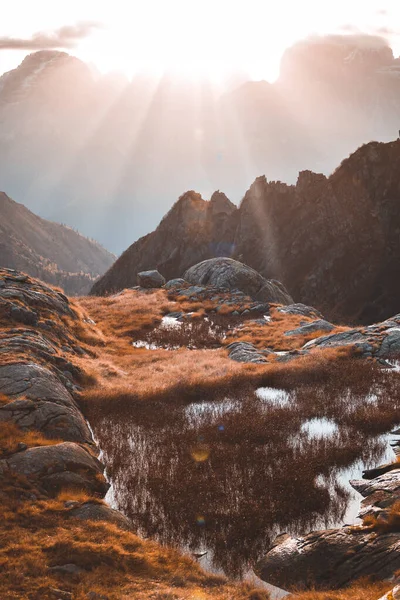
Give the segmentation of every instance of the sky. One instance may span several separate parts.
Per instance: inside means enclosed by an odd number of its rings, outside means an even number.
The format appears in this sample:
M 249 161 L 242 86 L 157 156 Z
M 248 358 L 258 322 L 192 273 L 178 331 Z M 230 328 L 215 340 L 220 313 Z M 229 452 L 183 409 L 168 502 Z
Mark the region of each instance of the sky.
M 298 40 L 313 35 L 323 35 L 333 33 L 366 33 L 386 37 L 396 56 L 400 55 L 400 0 L 185 0 L 34 0 L 12 0 L 2 12 L 0 24 L 0 74 L 16 67 L 26 55 L 40 48 L 65 50 L 98 68 L 101 72 L 120 71 L 129 77 L 144 71 L 160 74 L 166 70 L 176 70 L 188 77 L 204 76 L 217 80 L 233 71 L 240 70 L 247 73 L 251 79 L 274 81 L 279 73 L 279 63 L 284 50 Z

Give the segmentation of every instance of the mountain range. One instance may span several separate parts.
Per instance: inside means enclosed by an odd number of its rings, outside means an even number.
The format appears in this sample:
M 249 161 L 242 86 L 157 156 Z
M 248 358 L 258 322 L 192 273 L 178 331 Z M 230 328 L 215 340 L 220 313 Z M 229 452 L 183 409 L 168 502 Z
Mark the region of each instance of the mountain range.
M 308 171 L 300 172 L 295 186 L 276 181 L 268 182 L 264 176 L 256 178 L 237 209 L 222 192 L 215 192 L 209 201 L 203 200 L 200 194 L 190 191 L 183 194 L 163 219 L 156 230 L 131 245 L 93 286 L 92 294 L 103 295 L 136 285 L 137 272 L 157 268 L 167 279 L 181 277 L 187 268 L 203 260 L 217 256 L 230 256 L 252 267 L 268 279 L 276 279 L 283 283 L 295 301 L 315 306 L 331 318 L 351 322 L 368 323 L 384 319 L 400 312 L 400 284 L 398 276 L 400 257 L 400 140 L 389 143 L 372 142 L 363 146 L 342 162 L 330 177 Z
M 118 74 L 102 75 L 90 66 L 65 52 L 41 51 L 28 55 L 18 67 L 0 77 L 0 187 L 43 218 L 66 223 L 118 253 L 147 231 L 152 230 L 184 189 L 196 189 L 208 198 L 215 189 L 222 189 L 233 202 L 239 203 L 242 193 L 256 177 L 265 174 L 268 179 L 295 183 L 299 171 L 311 169 L 328 175 L 343 157 L 370 140 L 387 141 L 396 138 L 400 125 L 400 63 L 384 40 L 370 36 L 349 35 L 307 39 L 288 49 L 282 59 L 279 78 L 275 83 L 247 81 L 241 73 L 218 87 L 205 80 L 189 81 L 173 73 L 165 73 L 159 80 L 139 73 L 130 81 Z
M 62 287 L 68 295 L 82 295 L 88 292 L 96 278 L 105 272 L 115 259 L 113 255 L 94 241 L 86 238 L 69 227 L 42 219 L 34 214 L 21 204 L 14 201 L 4 193 L 0 191 L 0 266 L 23 271 L 48 283 Z

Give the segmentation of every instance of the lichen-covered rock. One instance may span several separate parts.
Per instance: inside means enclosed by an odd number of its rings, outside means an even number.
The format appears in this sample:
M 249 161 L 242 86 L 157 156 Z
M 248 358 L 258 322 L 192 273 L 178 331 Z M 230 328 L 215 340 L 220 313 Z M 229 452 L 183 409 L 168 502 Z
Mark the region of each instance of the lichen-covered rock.
M 190 283 L 197 285 L 208 285 L 231 290 L 240 290 L 254 299 L 264 302 L 272 302 L 282 304 L 289 304 L 293 302 L 292 299 L 282 284 L 278 282 L 266 279 L 250 267 L 232 259 L 223 257 L 206 260 L 191 267 L 184 273 L 184 279 Z
M 158 288 L 164 286 L 166 282 L 164 277 L 156 270 L 151 270 L 147 271 L 143 271 L 137 274 L 137 281 L 139 286 L 147 289 Z

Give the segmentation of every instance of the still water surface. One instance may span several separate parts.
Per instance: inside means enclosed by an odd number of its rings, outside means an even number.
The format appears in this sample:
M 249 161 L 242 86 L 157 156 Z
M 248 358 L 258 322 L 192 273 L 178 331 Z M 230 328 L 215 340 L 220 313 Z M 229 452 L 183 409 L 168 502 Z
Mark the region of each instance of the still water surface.
M 262 387 L 235 398 L 216 399 L 208 398 L 203 402 L 186 405 L 153 404 L 140 407 L 128 417 L 103 418 L 94 423 L 95 434 L 99 441 L 112 485 L 107 499 L 131 519 L 140 535 L 157 539 L 161 543 L 180 547 L 188 553 L 204 554 L 198 559 L 205 568 L 233 577 L 248 577 L 254 564 L 265 554 L 276 535 L 283 532 L 298 534 L 312 530 L 354 522 L 359 508 L 359 496 L 349 485 L 348 480 L 360 478 L 363 469 L 393 459 L 387 431 L 366 432 L 359 415 L 367 403 L 375 410 L 381 410 L 379 392 L 360 398 L 349 393 L 329 405 L 322 389 L 318 403 L 299 393 Z

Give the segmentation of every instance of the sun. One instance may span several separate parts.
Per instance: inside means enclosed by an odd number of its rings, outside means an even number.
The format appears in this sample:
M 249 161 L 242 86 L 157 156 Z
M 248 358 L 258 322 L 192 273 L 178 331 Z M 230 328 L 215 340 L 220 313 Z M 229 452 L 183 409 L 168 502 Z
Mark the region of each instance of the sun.
M 79 55 L 82 59 L 95 65 L 101 73 L 116 71 L 122 72 L 130 80 L 136 73 L 145 73 L 155 77 L 160 77 L 165 73 L 172 73 L 191 82 L 207 81 L 217 86 L 239 72 L 247 75 L 249 79 L 274 81 L 277 77 L 282 49 L 278 46 L 274 47 L 272 43 L 261 53 L 251 40 L 251 32 L 247 33 L 241 44 L 234 40 L 230 31 L 216 32 L 210 31 L 207 37 L 207 27 L 202 28 L 202 23 L 197 23 L 195 28 L 184 27 L 177 21 L 169 21 L 169 27 L 161 28 L 158 20 L 149 30 L 137 31 L 133 33 L 126 22 L 116 22 L 112 27 L 94 32 L 90 39 L 84 40 L 79 49 Z

